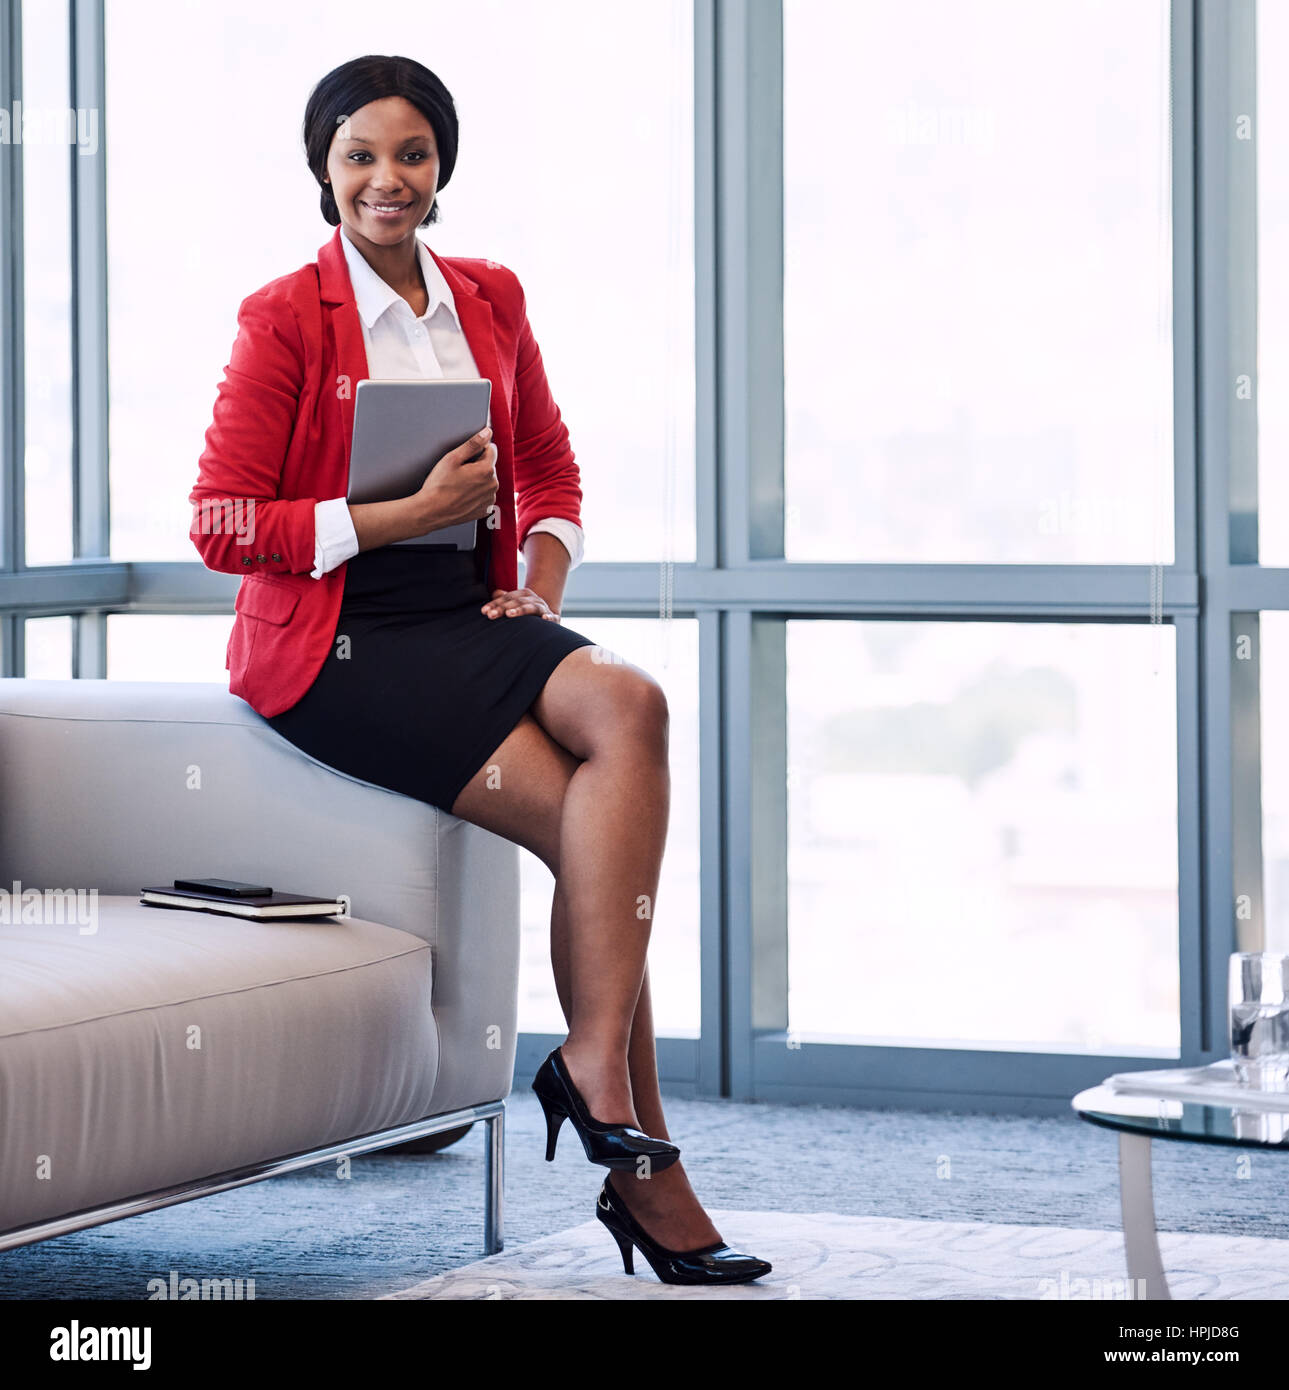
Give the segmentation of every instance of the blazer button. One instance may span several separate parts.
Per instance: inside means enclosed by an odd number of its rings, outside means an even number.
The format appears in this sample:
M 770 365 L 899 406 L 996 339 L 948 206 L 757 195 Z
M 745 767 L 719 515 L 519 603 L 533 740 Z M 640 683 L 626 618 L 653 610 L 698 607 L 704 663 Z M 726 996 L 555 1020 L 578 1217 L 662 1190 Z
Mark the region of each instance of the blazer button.
M 271 557 L 272 560 L 276 562 L 280 562 L 282 558 L 280 554 L 274 553 Z
M 242 563 L 247 566 L 252 565 L 252 560 L 248 557 L 244 557 Z
M 257 561 L 262 562 L 266 562 L 266 555 L 260 554 L 256 556 Z

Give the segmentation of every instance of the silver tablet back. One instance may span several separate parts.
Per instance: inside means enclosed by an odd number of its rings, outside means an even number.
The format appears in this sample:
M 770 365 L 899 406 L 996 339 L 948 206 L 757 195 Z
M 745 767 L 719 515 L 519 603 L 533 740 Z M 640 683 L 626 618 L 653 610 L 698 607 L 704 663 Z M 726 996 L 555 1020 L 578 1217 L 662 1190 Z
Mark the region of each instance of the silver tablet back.
M 357 384 L 347 500 L 353 504 L 392 500 L 411 495 L 419 490 L 435 463 L 489 423 L 491 382 L 486 379 L 412 379 L 400 380 L 363 379 Z M 450 545 L 463 550 L 475 548 L 478 522 L 470 520 L 393 543 L 405 545 L 429 544 Z

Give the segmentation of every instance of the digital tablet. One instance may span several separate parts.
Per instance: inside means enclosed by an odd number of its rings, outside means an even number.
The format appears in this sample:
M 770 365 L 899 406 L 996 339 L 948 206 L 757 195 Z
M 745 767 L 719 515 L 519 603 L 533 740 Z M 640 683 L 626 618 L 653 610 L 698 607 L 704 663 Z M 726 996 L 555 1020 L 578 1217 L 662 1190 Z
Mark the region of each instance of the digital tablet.
M 393 500 L 417 493 L 438 460 L 490 423 L 490 380 L 469 378 L 415 379 L 403 380 L 361 379 L 356 388 L 354 426 L 349 468 L 347 501 L 357 504 Z M 475 548 L 478 520 L 469 520 L 391 544 L 451 546 L 462 551 Z

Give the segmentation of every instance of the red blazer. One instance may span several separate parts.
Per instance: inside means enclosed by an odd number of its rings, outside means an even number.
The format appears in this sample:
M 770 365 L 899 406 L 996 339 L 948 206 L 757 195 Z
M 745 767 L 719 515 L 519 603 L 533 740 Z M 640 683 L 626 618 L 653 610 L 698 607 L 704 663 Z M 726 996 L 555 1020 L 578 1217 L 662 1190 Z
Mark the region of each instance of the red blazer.
M 231 690 L 267 718 L 293 706 L 309 688 L 329 653 L 341 602 L 346 563 L 314 580 L 314 502 L 346 495 L 356 382 L 369 376 L 362 331 L 338 229 L 313 262 L 269 283 L 241 302 L 236 340 L 218 394 L 190 500 L 194 509 L 190 536 L 208 569 L 242 575 L 226 657 Z M 485 529 L 490 549 L 492 587 L 516 588 L 519 548 L 533 523 L 548 516 L 580 523 L 581 492 L 578 467 L 527 318 L 524 292 L 514 272 L 491 260 L 439 256 L 430 251 L 452 290 L 465 335 L 480 372 L 492 381 L 491 413 L 497 457 L 499 523 Z

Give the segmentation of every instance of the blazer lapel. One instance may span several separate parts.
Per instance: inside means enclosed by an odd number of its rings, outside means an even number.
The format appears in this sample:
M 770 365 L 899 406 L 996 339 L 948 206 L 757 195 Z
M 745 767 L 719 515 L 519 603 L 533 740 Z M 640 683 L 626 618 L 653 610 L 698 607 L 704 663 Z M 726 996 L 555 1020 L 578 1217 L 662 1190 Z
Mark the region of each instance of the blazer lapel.
M 452 298 L 476 367 L 493 384 L 489 409 L 492 419 L 492 441 L 496 446 L 496 495 L 502 506 L 500 534 L 488 536 L 500 548 L 493 553 L 503 558 L 498 561 L 498 577 L 510 574 L 505 568 L 516 549 L 514 534 L 514 434 L 510 411 L 510 379 L 502 372 L 492 320 L 492 307 L 478 290 L 478 283 L 427 248 L 452 291 Z M 509 580 L 502 588 L 510 588 Z
M 508 426 L 511 405 L 510 394 L 511 379 L 502 371 L 497 348 L 491 306 L 488 300 L 479 293 L 478 283 L 440 257 L 427 244 L 427 249 L 452 290 L 455 304 L 470 349 L 480 373 L 491 381 L 493 387 L 492 408 L 494 432 L 498 427 L 498 415 L 504 415 Z
M 330 320 L 336 351 L 336 382 L 323 384 L 323 390 L 334 390 L 339 400 L 343 432 L 343 466 L 346 478 L 351 449 L 357 383 L 369 376 L 368 364 L 362 330 L 343 249 L 340 244 L 341 230 L 337 225 L 333 238 L 317 252 L 321 302 Z

